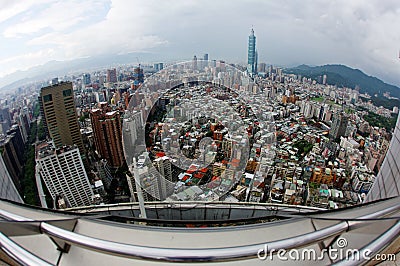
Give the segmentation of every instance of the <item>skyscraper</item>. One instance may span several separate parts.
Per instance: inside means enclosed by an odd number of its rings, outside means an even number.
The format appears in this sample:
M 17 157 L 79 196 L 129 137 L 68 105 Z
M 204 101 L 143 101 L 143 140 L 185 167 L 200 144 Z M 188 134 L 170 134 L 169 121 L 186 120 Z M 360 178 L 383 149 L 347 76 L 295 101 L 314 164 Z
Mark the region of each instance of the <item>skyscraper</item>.
M 28 135 L 30 127 L 30 126 L 27 115 L 23 113 L 21 113 L 17 116 L 17 120 L 18 126 L 19 126 L 23 141 L 25 144 L 28 140 Z
M 53 139 L 56 148 L 60 148 L 65 145 L 72 145 L 74 144 L 78 146 L 81 155 L 85 155 L 85 150 L 82 140 L 78 123 L 73 91 L 71 82 L 63 82 L 55 85 L 42 88 L 41 90 L 39 99 L 41 107 L 42 116 L 44 119 L 45 128 L 50 137 Z
M 208 60 L 209 56 L 208 53 L 205 53 L 203 56 L 202 66 L 201 67 L 203 68 L 208 66 Z
M 64 146 L 63 148 L 57 149 L 52 145 L 46 142 L 36 145 L 36 166 L 39 173 L 54 201 L 55 200 L 60 197 L 66 201 L 66 207 L 71 207 L 86 206 L 91 204 L 94 195 L 92 190 L 80 156 L 79 149 L 75 146 Z
M 258 57 L 256 49 L 256 36 L 254 35 L 254 31 L 252 27 L 251 32 L 251 33 L 248 40 L 248 61 L 247 72 L 252 76 L 256 74 L 257 74 L 257 65 Z
M 137 85 L 138 85 L 144 82 L 144 75 L 143 68 L 140 67 L 140 64 L 138 67 L 134 68 L 134 72 L 133 74 L 134 80 L 134 84 Z
M 116 70 L 115 68 L 113 69 L 108 69 L 107 71 L 107 75 L 106 80 L 107 82 L 111 82 L 112 83 L 117 82 L 117 77 Z
M 348 117 L 343 113 L 342 113 L 335 115 L 332 120 L 332 124 L 329 135 L 334 139 L 337 139 L 345 135 L 346 130 L 348 121 Z
M 7 135 L 0 135 L 0 157 L 2 157 L 3 162 L 17 190 L 22 193 L 22 187 L 21 180 L 23 175 L 23 171 L 24 143 L 18 127 L 19 126 L 15 125 L 7 132 Z
M 193 70 L 197 70 L 197 57 L 198 56 L 194 55 L 192 63 L 193 69 Z
M 394 129 L 394 133 L 391 140 L 390 145 L 385 158 L 379 172 L 376 177 L 375 182 L 374 182 L 365 199 L 364 202 L 369 202 L 397 196 L 399 200 L 400 192 L 400 162 L 399 158 L 400 142 L 400 116 L 398 116 L 396 125 Z
M 163 63 L 155 63 L 153 67 L 155 71 L 159 71 L 163 69 L 164 67 Z
M 123 165 L 125 160 L 124 157 L 122 142 L 122 124 L 119 111 L 112 111 L 105 101 L 99 104 L 99 108 L 90 110 L 90 115 L 94 136 L 94 140 L 96 148 L 102 158 L 107 160 L 111 167 L 119 167 Z
M 0 156 L 0 198 L 6 199 L 18 202 L 23 203 L 23 201 L 12 179 L 4 162 L 2 156 Z
M 158 158 L 154 160 L 154 162 L 155 166 L 160 174 L 164 176 L 167 180 L 171 181 L 172 179 L 172 175 L 171 164 L 170 160 L 167 156 L 163 156 L 165 157 Z
M 260 63 L 257 70 L 261 71 L 259 72 L 264 72 L 265 74 L 266 70 L 266 63 Z
M 6 134 L 6 133 L 9 128 L 11 124 L 11 122 L 9 110 L 8 108 L 0 108 L 0 134 Z
M 87 85 L 91 83 L 91 77 L 89 73 L 84 73 L 82 77 L 82 83 L 85 85 Z

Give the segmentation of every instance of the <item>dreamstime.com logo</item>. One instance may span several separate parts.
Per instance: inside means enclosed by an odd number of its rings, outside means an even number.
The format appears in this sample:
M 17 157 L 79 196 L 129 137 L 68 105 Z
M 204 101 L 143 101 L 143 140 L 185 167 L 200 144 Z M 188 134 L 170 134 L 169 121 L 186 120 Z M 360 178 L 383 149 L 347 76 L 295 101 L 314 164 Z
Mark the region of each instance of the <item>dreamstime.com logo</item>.
M 266 243 L 264 246 L 265 247 L 258 250 L 257 255 L 260 260 L 267 260 L 274 261 L 272 260 L 291 261 L 324 261 L 327 257 L 332 261 L 340 260 L 344 260 L 363 261 L 367 260 L 386 261 L 396 261 L 396 254 L 378 254 L 372 257 L 372 251 L 369 249 L 364 249 L 364 250 L 345 248 L 349 245 L 345 238 L 338 238 L 336 242 L 337 248 L 326 248 L 319 251 L 312 249 L 308 248 L 300 249 L 289 249 L 291 250 L 281 249 L 278 250 L 274 249 L 270 249 Z

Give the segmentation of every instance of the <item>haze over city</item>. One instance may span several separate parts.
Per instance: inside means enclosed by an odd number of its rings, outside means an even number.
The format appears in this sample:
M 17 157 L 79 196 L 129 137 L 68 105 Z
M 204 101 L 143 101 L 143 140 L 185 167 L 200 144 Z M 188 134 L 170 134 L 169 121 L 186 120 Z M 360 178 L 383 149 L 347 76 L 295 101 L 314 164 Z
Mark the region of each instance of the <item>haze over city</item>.
M 7 75 L 52 61 L 64 61 L 82 58 L 138 52 L 152 55 L 159 60 L 180 60 L 189 59 L 195 54 L 209 53 L 212 58 L 222 59 L 228 62 L 245 62 L 248 31 L 253 26 L 257 35 L 259 62 L 284 66 L 293 66 L 303 64 L 317 65 L 337 63 L 360 69 L 389 83 L 400 85 L 397 76 L 399 72 L 399 52 L 400 36 L 393 26 L 400 24 L 400 2 L 392 0 L 376 1 L 303 1 L 299 2 L 283 1 L 107 1 L 94 0 L 82 2 L 78 1 L 52 1 L 42 0 L 17 2 L 0 1 L 0 88 L 11 82 Z

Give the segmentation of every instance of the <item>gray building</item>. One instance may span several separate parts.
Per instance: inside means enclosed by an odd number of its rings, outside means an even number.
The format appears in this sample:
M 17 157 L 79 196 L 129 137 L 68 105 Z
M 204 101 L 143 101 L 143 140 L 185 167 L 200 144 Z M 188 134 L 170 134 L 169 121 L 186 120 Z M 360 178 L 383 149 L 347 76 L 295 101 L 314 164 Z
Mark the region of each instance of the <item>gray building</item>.
M 0 156 L 0 198 L 9 200 L 21 203 L 23 203 L 23 201 L 20 195 L 17 190 L 4 162 L 2 156 Z
M 334 139 L 338 139 L 342 136 L 345 136 L 348 122 L 348 116 L 342 112 L 333 116 L 332 120 L 332 124 L 329 135 Z

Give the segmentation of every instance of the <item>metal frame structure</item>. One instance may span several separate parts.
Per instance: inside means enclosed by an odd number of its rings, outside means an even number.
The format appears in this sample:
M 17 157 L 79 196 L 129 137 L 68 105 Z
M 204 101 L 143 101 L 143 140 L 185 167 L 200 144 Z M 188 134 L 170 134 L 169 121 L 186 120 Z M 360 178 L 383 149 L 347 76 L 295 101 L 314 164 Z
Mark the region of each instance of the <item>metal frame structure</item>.
M 84 213 L 63 212 L 34 208 L 5 201 L 0 201 L 0 217 L 3 219 L 0 224 L 0 248 L 8 258 L 22 265 L 71 265 L 78 261 L 82 264 L 115 264 L 162 265 L 180 263 L 186 264 L 199 263 L 203 264 L 232 265 L 243 263 L 262 264 L 266 262 L 257 258 L 257 252 L 267 246 L 269 250 L 275 250 L 269 254 L 274 264 L 282 262 L 277 259 L 277 251 L 283 249 L 288 251 L 293 250 L 315 249 L 318 254 L 325 249 L 334 248 L 337 237 L 346 238 L 349 243 L 348 249 L 368 250 L 372 256 L 381 252 L 398 238 L 400 231 L 400 212 L 399 197 L 368 204 L 354 208 L 323 212 L 317 210 L 287 211 L 287 206 L 273 207 L 282 214 L 292 218 L 283 221 L 245 225 L 207 228 L 171 228 L 147 226 L 143 223 L 130 225 L 101 220 L 106 214 L 96 207 L 86 208 Z M 358 265 L 370 262 L 362 258 L 343 260 L 325 257 L 323 263 L 338 263 L 348 265 Z M 175 209 L 189 206 L 185 203 L 158 203 L 158 208 Z M 107 206 L 108 211 L 127 209 L 140 209 L 137 204 Z M 239 204 L 244 209 L 262 207 L 266 208 L 268 204 Z M 182 243 L 183 239 L 199 239 L 198 243 L 193 242 L 192 246 Z M 145 207 L 150 209 L 153 203 L 148 203 Z M 322 261 L 307 261 L 317 264 Z M 199 203 L 198 208 L 205 205 Z M 213 209 L 208 205 L 209 212 Z M 228 203 L 225 208 L 231 208 Z M 219 239 L 225 237 L 225 242 Z M 292 263 L 299 263 L 293 259 Z

